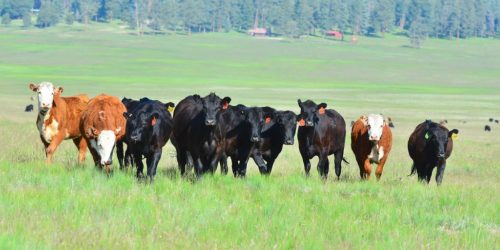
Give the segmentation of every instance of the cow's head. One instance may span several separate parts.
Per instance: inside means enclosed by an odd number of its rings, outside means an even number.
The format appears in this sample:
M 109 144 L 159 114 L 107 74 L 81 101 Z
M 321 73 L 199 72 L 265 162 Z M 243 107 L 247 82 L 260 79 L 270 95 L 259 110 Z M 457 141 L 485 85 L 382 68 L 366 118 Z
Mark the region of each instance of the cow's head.
M 315 123 L 319 120 L 318 116 L 320 115 L 324 115 L 326 111 L 325 110 L 327 106 L 327 104 L 323 103 L 317 105 L 313 101 L 309 100 L 302 102 L 299 98 L 298 100 L 298 104 L 300 108 L 300 112 L 298 120 L 299 122 L 299 126 L 313 127 Z
M 116 136 L 121 132 L 122 128 L 120 127 L 113 130 L 107 129 L 99 130 L 92 126 L 90 126 L 85 132 L 87 137 L 90 141 L 90 145 L 96 152 L 97 150 L 100 160 L 99 164 L 103 165 L 112 165 L 112 156 L 114 149 L 116 140 Z M 104 119 L 105 115 L 103 111 L 99 111 L 99 119 Z
M 378 142 L 382 136 L 383 128 L 386 124 L 384 119 L 382 115 L 376 114 L 371 114 L 366 118 L 366 122 L 368 129 L 368 137 L 370 141 L 374 142 Z
M 34 92 L 37 92 L 39 110 L 47 110 L 51 108 L 52 108 L 54 100 L 54 96 L 63 92 L 63 88 L 61 87 L 60 86 L 57 90 L 52 83 L 48 82 L 43 82 L 39 84 L 32 84 L 34 83 L 29 84 L 29 88 Z
M 447 145 L 449 141 L 454 134 L 458 134 L 459 131 L 456 129 L 449 131 L 445 127 L 433 122 L 428 120 L 425 124 L 424 137 L 427 143 L 427 144 L 431 146 L 430 148 L 434 157 L 441 160 L 445 158 L 446 154 Z
M 127 140 L 132 143 L 137 143 L 141 142 L 142 143 L 149 144 L 154 129 L 159 129 L 161 121 L 159 117 L 158 113 L 145 112 L 133 113 L 126 112 L 122 115 L 127 119 L 126 136 Z
M 283 129 L 284 143 L 287 145 L 293 145 L 296 131 L 297 124 L 296 119 L 297 121 L 297 116 L 294 112 L 290 111 L 278 111 L 276 114 L 276 118 L 275 118 L 277 122 Z
M 270 111 L 264 111 L 262 108 L 258 107 L 252 107 L 246 109 L 247 120 L 250 125 L 251 131 L 250 138 L 251 142 L 256 142 L 260 141 L 261 133 L 263 127 L 266 122 L 269 123 L 271 119 L 272 119 L 274 114 Z
M 205 97 L 201 99 L 203 107 L 203 110 L 205 114 L 205 125 L 210 126 L 215 126 L 219 114 L 221 110 L 224 110 L 228 108 L 231 100 L 231 98 L 227 97 L 223 97 L 225 98 L 221 99 L 215 93 L 211 93 Z

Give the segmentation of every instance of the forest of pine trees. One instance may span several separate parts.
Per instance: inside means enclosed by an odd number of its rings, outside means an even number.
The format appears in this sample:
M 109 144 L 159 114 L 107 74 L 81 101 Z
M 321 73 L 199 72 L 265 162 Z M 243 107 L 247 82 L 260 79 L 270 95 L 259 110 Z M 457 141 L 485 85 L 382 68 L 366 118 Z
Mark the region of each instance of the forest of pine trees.
M 333 29 L 338 31 L 360 35 L 371 35 L 382 36 L 386 33 L 394 31 L 405 31 L 410 38 L 428 37 L 447 38 L 490 37 L 500 35 L 500 0 L 0 0 L 0 13 L 2 25 L 9 25 L 13 19 L 22 19 L 25 27 L 33 26 L 43 28 L 62 23 L 82 22 L 86 25 L 90 22 L 108 22 L 114 20 L 123 20 L 133 29 L 140 33 L 147 31 L 160 31 L 207 32 L 245 31 L 255 27 L 267 28 L 275 35 L 282 35 L 296 37 Z

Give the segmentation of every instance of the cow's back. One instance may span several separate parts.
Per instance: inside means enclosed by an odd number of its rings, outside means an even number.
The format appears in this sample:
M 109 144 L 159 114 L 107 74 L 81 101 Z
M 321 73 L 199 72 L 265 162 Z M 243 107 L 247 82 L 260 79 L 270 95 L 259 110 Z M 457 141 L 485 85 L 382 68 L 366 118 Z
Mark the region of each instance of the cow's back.
M 173 142 L 177 144 L 185 144 L 189 131 L 199 132 L 192 126 L 202 122 L 202 119 L 197 118 L 202 110 L 201 100 L 199 100 L 193 96 L 189 96 L 184 99 L 178 103 L 174 111 L 173 120 Z
M 424 134 L 425 126 L 425 122 L 418 125 L 417 126 L 410 136 L 408 142 L 408 151 L 411 158 L 415 161 L 421 161 L 425 160 L 425 142 L 423 132 Z
M 82 95 L 73 96 L 69 97 L 61 97 L 65 104 L 66 120 L 65 124 L 66 124 L 67 133 L 70 135 L 67 137 L 73 138 L 81 136 L 79 128 L 81 117 L 83 111 L 86 107 L 89 101 L 89 99 L 87 95 L 82 94 Z

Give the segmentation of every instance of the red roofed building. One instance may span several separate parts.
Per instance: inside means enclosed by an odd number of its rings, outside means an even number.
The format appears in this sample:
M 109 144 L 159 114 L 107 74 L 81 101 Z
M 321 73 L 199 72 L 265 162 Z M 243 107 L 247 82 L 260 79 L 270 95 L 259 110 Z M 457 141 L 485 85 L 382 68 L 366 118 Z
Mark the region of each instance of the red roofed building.
M 342 39 L 343 37 L 343 36 L 342 32 L 334 30 L 328 30 L 330 31 L 326 31 L 325 34 L 325 35 L 334 37 L 338 39 Z
M 267 34 L 268 33 L 266 28 L 256 28 L 252 29 L 249 29 L 247 33 L 253 36 L 266 36 Z

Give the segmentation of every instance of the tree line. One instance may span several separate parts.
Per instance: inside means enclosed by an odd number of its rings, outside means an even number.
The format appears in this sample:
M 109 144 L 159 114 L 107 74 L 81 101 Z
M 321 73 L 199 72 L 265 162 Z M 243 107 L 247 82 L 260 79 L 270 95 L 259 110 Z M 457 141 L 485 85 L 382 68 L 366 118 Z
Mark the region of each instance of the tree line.
M 222 32 L 233 30 L 242 31 L 257 27 L 267 28 L 272 34 L 296 37 L 303 35 L 313 35 L 326 30 L 335 30 L 356 35 L 369 35 L 384 36 L 385 32 L 402 31 L 412 37 L 418 38 L 425 37 L 450 38 L 489 37 L 500 35 L 500 0 L 321 0 L 0 0 L 0 12 L 2 24 L 7 25 L 14 19 L 22 19 L 24 26 L 49 27 L 61 22 L 72 24 L 76 21 L 87 25 L 90 21 L 107 22 L 119 19 L 128 23 L 129 27 L 142 34 L 147 31 Z M 32 15 L 36 15 L 36 22 L 32 23 Z

